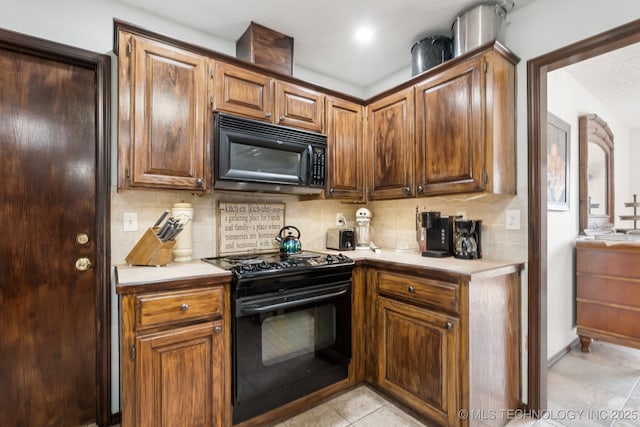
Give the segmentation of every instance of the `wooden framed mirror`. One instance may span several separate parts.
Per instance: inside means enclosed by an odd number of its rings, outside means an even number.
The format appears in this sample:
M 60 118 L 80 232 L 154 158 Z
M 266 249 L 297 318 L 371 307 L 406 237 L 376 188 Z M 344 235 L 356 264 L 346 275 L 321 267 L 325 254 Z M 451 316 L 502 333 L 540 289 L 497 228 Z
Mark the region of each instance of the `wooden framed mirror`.
M 596 234 L 600 231 L 613 228 L 614 220 L 614 186 L 613 159 L 614 141 L 613 134 L 605 121 L 595 114 L 591 114 L 579 117 L 579 222 L 580 234 Z

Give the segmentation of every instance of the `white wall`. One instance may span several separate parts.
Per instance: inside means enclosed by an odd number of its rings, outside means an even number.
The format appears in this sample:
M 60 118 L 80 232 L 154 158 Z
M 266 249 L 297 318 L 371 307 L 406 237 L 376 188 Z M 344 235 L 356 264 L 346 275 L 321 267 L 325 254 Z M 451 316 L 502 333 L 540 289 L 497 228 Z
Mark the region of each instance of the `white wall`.
M 629 158 L 630 166 L 630 179 L 631 183 L 630 190 L 631 194 L 636 194 L 640 199 L 640 167 L 638 167 L 638 161 L 640 158 L 640 128 L 635 128 L 630 130 L 630 154 Z M 628 213 L 632 215 L 632 212 Z
M 614 158 L 615 174 L 616 214 L 620 213 L 624 203 L 629 197 L 630 178 L 629 161 L 630 130 L 615 115 L 612 110 L 592 95 L 568 73 L 564 69 L 560 69 L 547 74 L 548 111 L 559 117 L 571 126 L 570 174 L 570 211 L 549 211 L 547 217 L 548 245 L 547 243 L 548 285 L 547 297 L 548 329 L 547 346 L 550 357 L 564 348 L 576 338 L 574 323 L 575 315 L 575 251 L 575 238 L 579 229 L 578 219 L 579 193 L 579 159 L 578 152 L 579 130 L 578 116 L 596 113 L 607 122 L 614 135 Z M 617 219 L 616 226 L 626 226 Z

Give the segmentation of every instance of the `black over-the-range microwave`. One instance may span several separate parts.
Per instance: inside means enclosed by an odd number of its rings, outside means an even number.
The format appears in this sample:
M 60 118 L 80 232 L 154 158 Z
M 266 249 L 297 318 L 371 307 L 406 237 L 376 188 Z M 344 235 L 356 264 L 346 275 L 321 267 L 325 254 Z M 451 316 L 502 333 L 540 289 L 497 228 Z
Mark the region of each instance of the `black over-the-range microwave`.
M 301 194 L 320 193 L 324 191 L 326 179 L 326 165 L 327 139 L 325 135 L 239 117 L 219 112 L 214 114 L 215 179 L 214 188 L 219 189 Z

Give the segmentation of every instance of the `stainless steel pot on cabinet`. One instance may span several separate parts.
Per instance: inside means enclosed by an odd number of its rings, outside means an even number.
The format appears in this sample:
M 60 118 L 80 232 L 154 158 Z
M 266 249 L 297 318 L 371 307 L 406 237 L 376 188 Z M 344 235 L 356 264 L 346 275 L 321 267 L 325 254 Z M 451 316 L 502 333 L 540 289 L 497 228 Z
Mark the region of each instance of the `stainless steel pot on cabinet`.
M 459 56 L 482 45 L 497 39 L 506 17 L 507 12 L 513 7 L 513 3 L 509 1 L 502 1 L 502 2 L 482 4 L 477 5 L 466 11 L 458 16 L 452 25 L 453 41 L 453 53 L 454 57 Z

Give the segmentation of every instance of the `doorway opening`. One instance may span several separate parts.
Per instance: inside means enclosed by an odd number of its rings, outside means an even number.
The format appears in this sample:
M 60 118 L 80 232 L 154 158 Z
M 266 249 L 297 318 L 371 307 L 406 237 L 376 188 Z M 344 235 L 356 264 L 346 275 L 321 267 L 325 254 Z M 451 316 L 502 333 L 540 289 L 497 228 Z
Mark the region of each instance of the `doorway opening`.
M 547 408 L 547 219 L 547 166 L 546 162 L 547 144 L 547 73 L 554 70 L 636 43 L 640 42 L 640 19 L 530 60 L 527 64 L 528 140 L 528 202 L 530 219 L 528 232 L 529 238 L 528 300 L 529 304 L 528 341 L 528 407 L 533 410 L 541 410 Z

